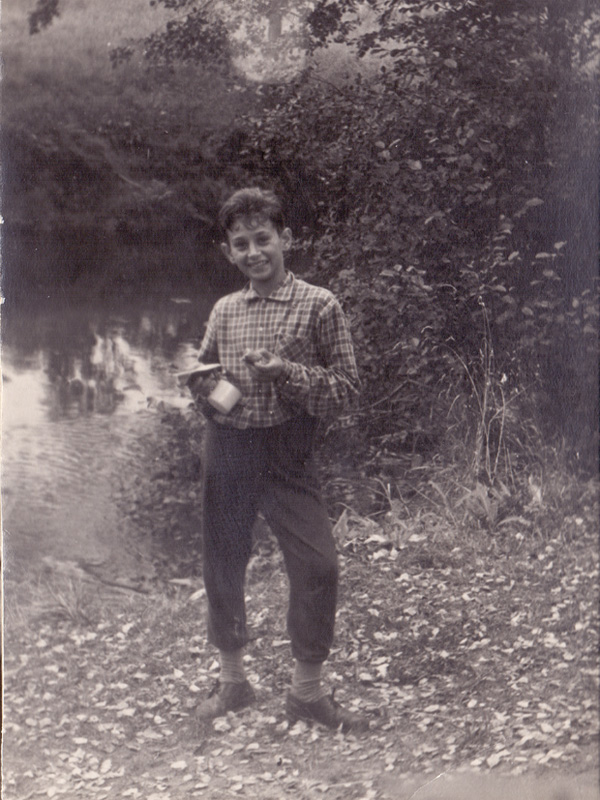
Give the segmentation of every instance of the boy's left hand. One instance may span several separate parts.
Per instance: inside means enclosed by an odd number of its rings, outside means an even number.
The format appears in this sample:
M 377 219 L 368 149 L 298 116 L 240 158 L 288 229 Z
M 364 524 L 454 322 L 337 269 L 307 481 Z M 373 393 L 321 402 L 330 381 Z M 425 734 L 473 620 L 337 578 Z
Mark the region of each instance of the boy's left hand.
M 256 379 L 264 381 L 273 381 L 282 373 L 284 366 L 281 358 L 265 349 L 259 349 L 246 352 L 243 357 L 244 362 L 246 363 L 251 373 Z

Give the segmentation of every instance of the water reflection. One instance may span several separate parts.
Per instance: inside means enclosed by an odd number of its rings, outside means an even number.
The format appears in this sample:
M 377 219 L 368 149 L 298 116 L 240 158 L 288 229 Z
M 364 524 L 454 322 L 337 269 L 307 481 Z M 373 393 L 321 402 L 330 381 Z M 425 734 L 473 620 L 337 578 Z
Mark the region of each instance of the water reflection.
M 4 345 L 3 360 L 3 377 L 11 395 L 19 393 L 18 405 L 25 404 L 30 408 L 27 413 L 21 408 L 17 412 L 23 422 L 30 412 L 35 417 L 40 404 L 47 406 L 49 417 L 53 419 L 98 413 L 111 415 L 124 400 L 129 407 L 141 407 L 146 398 L 166 399 L 176 388 L 171 373 L 188 367 L 194 359 L 208 312 L 214 301 L 213 296 L 195 299 L 173 297 L 141 301 L 96 303 L 83 301 L 66 301 L 47 298 L 17 309 L 6 308 L 3 320 Z M 5 424 L 11 426 L 14 420 L 10 409 Z
M 142 439 L 160 424 L 154 409 L 163 401 L 170 405 L 189 405 L 189 397 L 180 394 L 174 375 L 193 360 L 214 297 L 101 301 L 64 298 L 44 298 L 17 308 L 3 308 L 3 372 L 2 459 L 6 552 L 9 569 L 29 569 L 31 563 L 46 557 L 116 562 L 124 569 L 133 569 L 139 561 L 139 534 L 133 521 L 122 516 L 117 500 L 125 481 L 135 481 L 135 475 L 149 467 Z
M 118 401 L 123 400 L 125 390 L 142 391 L 135 378 L 135 362 L 131 355 L 130 345 L 125 339 L 123 329 L 113 328 L 105 336 L 92 331 L 89 341 L 79 354 L 71 353 L 66 350 L 49 352 L 47 372 L 54 396 L 53 407 L 62 415 L 91 412 L 108 413 L 113 411 Z

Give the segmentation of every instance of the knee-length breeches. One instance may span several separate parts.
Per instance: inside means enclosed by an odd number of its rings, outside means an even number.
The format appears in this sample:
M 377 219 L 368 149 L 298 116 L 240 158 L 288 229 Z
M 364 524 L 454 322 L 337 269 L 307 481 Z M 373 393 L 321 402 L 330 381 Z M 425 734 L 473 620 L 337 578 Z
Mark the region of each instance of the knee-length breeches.
M 282 550 L 290 585 L 287 623 L 294 657 L 300 661 L 321 662 L 327 658 L 333 638 L 338 576 L 337 559 L 331 527 L 321 495 L 313 455 L 313 444 L 316 420 L 310 417 L 297 417 L 290 421 L 270 428 L 233 429 L 208 420 L 205 447 L 203 490 L 203 569 L 208 601 L 208 639 L 221 650 L 234 650 L 248 642 L 244 594 L 244 578 L 252 547 L 252 529 L 258 510 L 262 512 Z

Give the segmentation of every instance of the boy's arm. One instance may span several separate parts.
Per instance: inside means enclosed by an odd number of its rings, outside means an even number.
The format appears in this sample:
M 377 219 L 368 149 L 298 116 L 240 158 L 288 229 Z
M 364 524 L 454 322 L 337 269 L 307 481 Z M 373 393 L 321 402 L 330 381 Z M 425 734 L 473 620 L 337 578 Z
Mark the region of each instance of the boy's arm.
M 198 360 L 203 363 L 211 363 L 219 361 L 219 357 L 217 335 L 216 311 L 214 308 L 209 317 L 206 329 L 198 354 Z
M 333 298 L 320 313 L 318 324 L 318 347 L 324 366 L 310 366 L 284 359 L 282 371 L 274 382 L 281 396 L 301 406 L 308 414 L 319 417 L 326 417 L 349 410 L 354 404 L 359 393 L 360 385 L 348 322 L 337 300 Z

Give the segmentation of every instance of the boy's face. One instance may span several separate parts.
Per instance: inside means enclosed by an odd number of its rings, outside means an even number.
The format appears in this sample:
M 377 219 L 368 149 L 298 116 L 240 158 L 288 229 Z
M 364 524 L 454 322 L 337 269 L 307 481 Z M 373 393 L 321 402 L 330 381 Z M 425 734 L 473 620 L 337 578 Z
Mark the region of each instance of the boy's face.
M 227 240 L 221 247 L 227 259 L 239 269 L 250 281 L 254 289 L 261 295 L 268 295 L 285 279 L 284 252 L 290 249 L 291 241 L 291 232 L 288 227 L 279 232 L 276 227 L 268 218 L 261 216 L 236 219 L 227 233 Z

